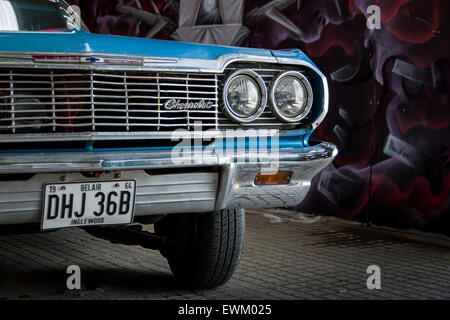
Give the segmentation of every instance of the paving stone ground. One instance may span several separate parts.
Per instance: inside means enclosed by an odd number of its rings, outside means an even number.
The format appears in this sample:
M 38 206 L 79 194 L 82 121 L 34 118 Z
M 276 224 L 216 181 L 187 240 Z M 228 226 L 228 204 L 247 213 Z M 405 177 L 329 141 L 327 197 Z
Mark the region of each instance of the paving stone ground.
M 244 249 L 238 270 L 228 283 L 213 290 L 186 290 L 174 281 L 167 263 L 160 253 L 139 247 L 114 244 L 96 238 L 79 229 L 68 229 L 44 234 L 0 235 L 0 299 L 450 299 L 450 242 L 445 240 L 431 240 L 427 237 L 406 234 L 346 223 L 332 219 L 307 217 L 303 215 L 274 210 L 252 210 L 247 212 L 247 228 Z M 66 267 L 74 264 L 81 267 L 82 290 L 68 290 L 66 286 Z M 366 272 L 369 265 L 378 265 L 381 269 L 381 290 L 368 290 L 366 283 L 369 276 Z

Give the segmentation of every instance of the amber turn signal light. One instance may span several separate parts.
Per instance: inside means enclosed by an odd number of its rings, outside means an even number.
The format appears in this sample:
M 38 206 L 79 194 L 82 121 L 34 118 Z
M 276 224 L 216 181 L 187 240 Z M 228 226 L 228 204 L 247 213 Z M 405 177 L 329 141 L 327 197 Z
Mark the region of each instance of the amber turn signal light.
M 254 183 L 256 185 L 284 185 L 289 184 L 290 180 L 292 176 L 293 172 L 289 171 L 280 171 L 274 174 L 264 174 L 260 173 L 256 175 Z

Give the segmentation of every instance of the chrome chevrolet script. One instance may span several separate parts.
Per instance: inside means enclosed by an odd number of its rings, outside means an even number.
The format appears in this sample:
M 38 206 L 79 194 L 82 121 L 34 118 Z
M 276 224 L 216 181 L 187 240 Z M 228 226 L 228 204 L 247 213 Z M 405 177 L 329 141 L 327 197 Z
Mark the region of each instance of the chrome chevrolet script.
M 164 108 L 168 110 L 194 110 L 209 109 L 213 107 L 214 103 L 211 101 L 206 101 L 203 99 L 198 102 L 189 102 L 183 103 L 176 99 L 172 99 L 168 101 L 164 104 Z

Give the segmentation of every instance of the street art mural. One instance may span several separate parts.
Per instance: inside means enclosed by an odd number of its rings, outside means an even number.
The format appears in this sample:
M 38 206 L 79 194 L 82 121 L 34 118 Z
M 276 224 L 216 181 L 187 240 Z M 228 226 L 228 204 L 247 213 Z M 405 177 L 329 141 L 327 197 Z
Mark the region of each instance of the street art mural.
M 401 228 L 411 228 L 450 234 L 450 104 L 450 23 L 445 14 L 450 12 L 450 2 L 446 0 L 256 0 L 202 0 L 151 0 L 107 1 L 103 0 L 73 0 L 81 9 L 83 19 L 93 32 L 154 38 L 228 44 L 276 49 L 289 48 L 300 48 L 310 56 L 329 79 L 331 97 L 330 110 L 326 119 L 316 132 L 315 137 L 338 144 L 340 154 L 331 166 L 316 178 L 306 200 L 294 209 L 304 212 L 337 216 L 342 218 Z M 373 13 L 367 8 L 375 4 L 380 10 L 380 28 L 368 28 L 367 20 Z M 194 34 L 185 30 L 200 25 L 203 31 Z

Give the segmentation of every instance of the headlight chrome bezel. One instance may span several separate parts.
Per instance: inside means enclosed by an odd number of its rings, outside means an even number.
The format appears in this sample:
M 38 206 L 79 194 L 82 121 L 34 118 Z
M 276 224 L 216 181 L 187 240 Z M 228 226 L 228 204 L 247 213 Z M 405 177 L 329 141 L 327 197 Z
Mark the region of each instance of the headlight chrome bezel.
M 309 81 L 302 73 L 295 71 L 287 71 L 280 74 L 273 80 L 271 84 L 270 95 L 270 108 L 273 114 L 280 120 L 284 122 L 291 123 L 299 122 L 307 116 L 311 110 L 313 103 L 313 90 L 311 85 Z M 307 102 L 302 112 L 294 117 L 289 117 L 283 114 L 279 109 L 277 105 L 275 95 L 275 91 L 280 81 L 286 77 L 293 77 L 301 82 L 306 91 L 307 97 Z
M 264 81 L 260 75 L 254 71 L 249 69 L 241 69 L 243 70 L 238 70 L 229 75 L 225 82 L 223 89 L 223 100 L 225 112 L 228 117 L 233 121 L 237 123 L 247 123 L 255 121 L 264 111 L 268 101 L 268 91 Z M 257 83 L 260 93 L 260 100 L 259 105 L 255 112 L 248 117 L 242 117 L 236 114 L 232 109 L 229 103 L 228 98 L 228 92 L 229 86 L 232 80 L 237 76 L 243 76 L 241 75 L 247 76 Z

